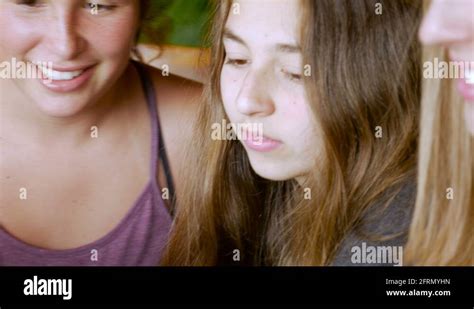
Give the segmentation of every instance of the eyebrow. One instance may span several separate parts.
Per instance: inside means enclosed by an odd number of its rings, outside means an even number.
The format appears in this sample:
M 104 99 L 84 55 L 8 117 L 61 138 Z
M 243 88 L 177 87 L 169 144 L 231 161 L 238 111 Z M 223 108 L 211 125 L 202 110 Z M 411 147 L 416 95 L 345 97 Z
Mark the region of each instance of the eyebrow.
M 302 51 L 301 50 L 300 46 L 289 44 L 284 43 L 280 43 L 275 45 L 275 50 L 285 53 L 299 53 Z M 236 42 L 247 47 L 249 47 L 248 46 L 244 40 L 228 28 L 224 29 L 223 37 L 224 39 L 228 39 Z

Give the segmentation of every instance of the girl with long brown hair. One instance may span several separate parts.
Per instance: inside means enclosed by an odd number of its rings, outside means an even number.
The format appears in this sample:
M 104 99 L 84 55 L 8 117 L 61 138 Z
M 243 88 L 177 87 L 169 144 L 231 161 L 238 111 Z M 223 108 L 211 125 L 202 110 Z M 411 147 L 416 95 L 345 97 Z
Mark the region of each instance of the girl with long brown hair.
M 213 28 L 212 71 L 205 102 L 201 108 L 182 196 L 178 198 L 178 207 L 170 243 L 163 264 L 168 265 L 205 265 L 228 264 L 275 265 L 356 265 L 350 258 L 353 247 L 369 243 L 379 245 L 404 245 L 413 202 L 417 139 L 420 72 L 419 51 L 416 35 L 420 14 L 420 3 L 409 1 L 303 1 L 263 1 L 241 0 L 217 2 Z M 212 128 L 221 123 L 262 125 L 264 135 L 239 131 L 239 125 L 230 127 L 239 138 L 212 138 Z

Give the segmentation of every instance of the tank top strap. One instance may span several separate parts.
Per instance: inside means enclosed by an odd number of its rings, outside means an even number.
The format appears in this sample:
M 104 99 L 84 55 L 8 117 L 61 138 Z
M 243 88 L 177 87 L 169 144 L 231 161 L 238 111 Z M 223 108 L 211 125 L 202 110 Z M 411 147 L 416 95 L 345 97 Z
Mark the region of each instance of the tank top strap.
M 132 61 L 134 64 L 138 72 L 145 96 L 149 112 L 151 124 L 152 136 L 152 147 L 151 149 L 152 153 L 150 166 L 151 164 L 151 177 L 156 183 L 157 168 L 159 156 L 159 125 L 159 121 L 158 112 L 156 104 L 156 95 L 154 89 L 153 84 L 146 69 L 143 65 L 136 61 Z
M 175 200 L 175 195 L 174 184 L 164 142 L 161 131 L 158 109 L 156 104 L 157 100 L 153 83 L 144 65 L 136 61 L 132 61 L 137 69 L 145 95 L 151 119 L 152 135 L 152 148 L 151 175 L 154 185 L 158 187 L 157 180 L 157 173 L 159 158 L 162 162 L 169 192 L 169 195 L 171 203 L 171 207 L 170 212 L 173 212 Z

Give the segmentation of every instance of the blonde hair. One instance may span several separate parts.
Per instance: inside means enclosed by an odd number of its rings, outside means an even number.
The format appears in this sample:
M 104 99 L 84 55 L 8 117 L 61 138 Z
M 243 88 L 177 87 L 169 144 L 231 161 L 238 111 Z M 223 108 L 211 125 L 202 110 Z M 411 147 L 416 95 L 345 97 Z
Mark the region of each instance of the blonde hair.
M 423 84 L 423 92 L 421 112 L 421 131 L 419 151 L 418 189 L 416 203 L 408 240 L 405 259 L 406 263 L 414 265 L 474 265 L 474 256 L 473 252 L 474 234 L 472 229 L 474 225 L 474 142 L 463 122 L 463 113 L 464 103 L 455 88 L 455 84 L 452 80 L 444 79 L 424 79 Z M 423 57 L 425 61 L 432 61 L 436 58 L 442 60 L 447 59 L 446 51 L 439 47 L 428 47 L 424 49 Z
M 205 92 L 205 99 L 198 116 L 196 132 L 188 159 L 189 163 L 181 196 L 177 198 L 178 206 L 168 249 L 162 261 L 164 265 L 211 265 L 229 263 L 235 249 L 240 250 L 241 264 L 292 265 L 327 265 L 331 263 L 338 248 L 345 236 L 360 224 L 363 216 L 375 203 L 388 202 L 414 177 L 416 166 L 420 88 L 412 85 L 420 84 L 419 51 L 415 33 L 422 13 L 418 5 L 409 1 L 385 1 L 383 17 L 372 14 L 377 0 L 349 1 L 320 0 L 316 1 L 302 0 L 302 45 L 305 62 L 314 67 L 312 76 L 306 80 L 309 101 L 321 130 L 324 156 L 309 176 L 306 184 L 299 186 L 294 180 L 275 182 L 262 179 L 253 172 L 244 148 L 239 141 L 213 141 L 210 137 L 211 124 L 227 119 L 220 96 L 220 74 L 225 53 L 222 46 L 222 35 L 231 5 L 230 1 L 217 2 L 213 32 L 211 81 Z M 383 139 L 377 139 L 374 134 L 377 126 L 383 127 Z M 305 186 L 311 190 L 311 201 L 302 198 Z

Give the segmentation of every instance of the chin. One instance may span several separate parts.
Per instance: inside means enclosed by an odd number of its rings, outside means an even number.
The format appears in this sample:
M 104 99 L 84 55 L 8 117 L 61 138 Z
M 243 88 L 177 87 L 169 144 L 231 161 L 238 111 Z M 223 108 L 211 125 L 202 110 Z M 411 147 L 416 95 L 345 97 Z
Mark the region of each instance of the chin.
M 87 100 L 83 100 L 70 98 L 57 98 L 53 99 L 49 98 L 50 99 L 45 99 L 41 101 L 36 101 L 37 106 L 42 113 L 48 116 L 53 117 L 71 117 L 78 114 L 84 109 L 87 104 Z
M 284 181 L 293 179 L 302 173 L 294 169 L 285 162 L 274 162 L 269 160 L 265 160 L 265 162 L 258 162 L 255 160 L 250 159 L 250 163 L 255 173 L 261 177 L 268 180 L 275 181 Z

